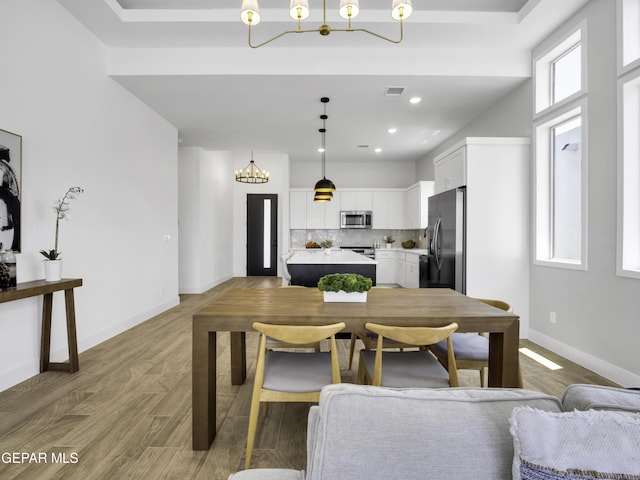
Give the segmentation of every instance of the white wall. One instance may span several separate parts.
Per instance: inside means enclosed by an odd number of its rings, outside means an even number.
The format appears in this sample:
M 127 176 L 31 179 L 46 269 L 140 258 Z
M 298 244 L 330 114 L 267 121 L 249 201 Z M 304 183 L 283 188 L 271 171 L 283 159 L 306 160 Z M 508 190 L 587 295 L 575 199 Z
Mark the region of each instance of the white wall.
M 78 348 L 82 351 L 178 303 L 177 130 L 105 75 L 107 53 L 104 47 L 58 3 L 44 0 L 4 0 L 0 5 L 0 17 L 5 20 L 0 31 L 0 57 L 2 61 L 0 80 L 0 127 L 23 136 L 22 177 L 22 252 L 18 257 L 18 281 L 23 282 L 44 277 L 39 249 L 53 249 L 55 218 L 51 204 L 71 186 L 85 187 L 85 193 L 72 204 L 72 220 L 61 225 L 60 249 L 64 255 L 64 277 L 83 277 L 84 286 L 76 290 Z M 0 305 L 0 391 L 38 373 L 39 363 L 41 298 L 32 298 Z M 62 293 L 55 295 L 51 361 L 65 360 L 66 342 Z
M 416 183 L 416 162 L 372 162 L 368 163 L 354 162 L 327 162 L 325 171 L 326 177 L 334 182 L 338 189 L 347 187 L 354 188 L 404 188 Z M 321 162 L 291 162 L 291 188 L 312 188 L 321 177 Z
M 594 0 L 535 51 L 534 55 L 565 36 L 583 20 L 587 20 L 586 40 L 587 44 L 588 134 L 586 149 L 588 162 L 588 271 L 567 270 L 533 265 L 531 271 L 531 339 L 560 353 L 624 385 L 640 385 L 640 357 L 637 352 L 640 335 L 640 280 L 616 276 L 616 177 L 617 127 L 615 2 L 608 0 Z M 551 310 L 557 314 L 557 322 L 554 326 L 548 321 Z
M 232 261 L 233 237 L 229 234 L 233 229 L 233 211 L 228 204 L 233 195 L 233 169 L 231 152 L 205 151 L 198 147 L 185 147 L 179 149 L 179 183 L 180 241 L 179 267 L 180 275 L 180 293 L 201 293 L 232 277 Z
M 233 181 L 233 176 L 229 176 L 229 181 L 233 183 L 233 229 L 231 233 L 233 240 L 233 276 L 246 276 L 246 251 L 247 237 L 246 220 L 247 216 L 246 203 L 247 194 L 278 194 L 278 257 L 289 249 L 290 243 L 289 228 L 289 197 L 290 171 L 288 155 L 277 153 L 271 153 L 255 151 L 253 159 L 258 167 L 270 173 L 270 181 L 265 184 L 246 184 Z M 244 152 L 233 152 L 233 170 L 245 169 L 251 158 L 250 151 Z M 281 265 L 278 261 L 277 275 L 281 276 Z

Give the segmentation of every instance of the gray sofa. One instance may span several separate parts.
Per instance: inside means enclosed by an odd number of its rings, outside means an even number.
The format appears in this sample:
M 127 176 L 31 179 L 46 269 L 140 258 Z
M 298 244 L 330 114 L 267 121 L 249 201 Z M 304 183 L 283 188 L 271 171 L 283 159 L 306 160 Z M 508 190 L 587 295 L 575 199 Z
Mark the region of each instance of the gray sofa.
M 565 409 L 585 410 L 591 408 L 640 412 L 640 391 L 585 385 L 573 385 L 566 390 L 562 400 L 542 393 L 520 389 L 452 388 L 448 389 L 394 389 L 346 384 L 325 386 L 318 405 L 310 408 L 307 437 L 307 471 L 279 469 L 257 469 L 241 471 L 230 476 L 228 480 L 362 480 L 378 480 L 418 478 L 449 479 L 500 479 L 519 478 L 514 470 L 514 442 L 515 426 L 509 422 L 516 407 L 529 407 L 529 411 L 557 415 Z M 637 423 L 640 428 L 640 415 L 632 415 Z

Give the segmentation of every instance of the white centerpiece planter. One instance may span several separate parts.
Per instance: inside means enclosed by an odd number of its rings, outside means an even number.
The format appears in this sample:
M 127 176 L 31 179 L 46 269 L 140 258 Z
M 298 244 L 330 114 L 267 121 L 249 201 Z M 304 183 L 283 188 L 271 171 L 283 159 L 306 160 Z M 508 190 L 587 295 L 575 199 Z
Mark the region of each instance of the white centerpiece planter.
M 61 280 L 62 276 L 62 260 L 45 260 L 44 263 L 45 281 L 57 281 Z
M 339 302 L 344 303 L 365 303 L 367 300 L 367 292 L 346 292 L 341 290 L 337 292 L 325 291 L 323 293 L 324 298 L 324 302 L 329 303 Z

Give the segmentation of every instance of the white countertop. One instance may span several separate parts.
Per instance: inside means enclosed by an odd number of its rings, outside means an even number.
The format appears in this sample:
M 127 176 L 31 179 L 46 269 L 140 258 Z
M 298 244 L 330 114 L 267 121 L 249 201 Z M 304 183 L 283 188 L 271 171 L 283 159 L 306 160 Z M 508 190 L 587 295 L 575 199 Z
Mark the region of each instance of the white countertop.
M 287 261 L 288 264 L 373 264 L 377 264 L 377 261 L 349 250 L 331 250 L 330 254 L 326 254 L 324 250 L 320 249 L 306 249 L 308 250 L 295 252 Z
M 386 248 L 381 248 L 376 250 L 381 252 L 388 251 L 392 252 L 399 251 L 404 252 L 408 254 L 425 255 L 429 253 L 428 249 L 415 248 L 411 249 L 406 249 L 401 247 L 399 248 L 394 248 L 396 247 L 388 249 Z

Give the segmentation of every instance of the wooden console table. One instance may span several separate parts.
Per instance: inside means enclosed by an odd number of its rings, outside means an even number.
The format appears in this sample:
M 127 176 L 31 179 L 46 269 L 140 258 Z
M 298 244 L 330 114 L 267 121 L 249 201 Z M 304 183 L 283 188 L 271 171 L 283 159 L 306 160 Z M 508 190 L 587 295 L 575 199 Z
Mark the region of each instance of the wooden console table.
M 75 317 L 74 288 L 82 286 L 82 279 L 64 279 L 50 282 L 42 280 L 20 283 L 15 287 L 0 291 L 0 303 L 7 302 L 42 295 L 44 296 L 42 317 L 40 372 L 50 371 L 67 371 L 71 373 L 78 371 L 79 367 Z M 50 350 L 51 328 L 53 297 L 53 292 L 65 290 L 65 301 L 69 358 L 68 362 L 49 362 Z

